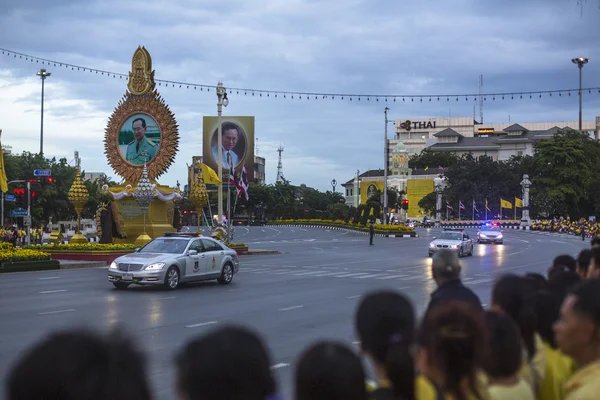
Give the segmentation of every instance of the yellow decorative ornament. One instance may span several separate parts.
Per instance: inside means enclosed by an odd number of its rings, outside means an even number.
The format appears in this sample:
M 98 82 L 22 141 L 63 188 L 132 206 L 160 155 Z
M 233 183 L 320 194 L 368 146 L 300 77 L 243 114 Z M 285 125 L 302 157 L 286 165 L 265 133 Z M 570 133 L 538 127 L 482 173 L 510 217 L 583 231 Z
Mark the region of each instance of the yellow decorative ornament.
M 190 193 L 190 200 L 194 206 L 197 212 L 198 218 L 198 231 L 200 234 L 201 218 L 203 209 L 206 205 L 208 201 L 208 194 L 205 183 L 199 175 L 196 180 L 192 185 L 192 189 Z
M 152 60 L 148 51 L 142 46 L 138 46 L 137 50 L 136 50 L 132 59 L 132 70 L 129 74 L 128 88 L 131 94 L 139 96 L 154 90 L 155 86 L 154 77 L 154 71 L 152 71 Z
M 77 230 L 74 236 L 71 238 L 70 243 L 86 243 L 88 242 L 85 236 L 80 232 L 81 220 L 81 213 L 85 205 L 89 199 L 89 193 L 81 178 L 81 173 L 80 166 L 77 164 L 75 179 L 68 193 L 68 200 L 72 203 L 77 215 Z

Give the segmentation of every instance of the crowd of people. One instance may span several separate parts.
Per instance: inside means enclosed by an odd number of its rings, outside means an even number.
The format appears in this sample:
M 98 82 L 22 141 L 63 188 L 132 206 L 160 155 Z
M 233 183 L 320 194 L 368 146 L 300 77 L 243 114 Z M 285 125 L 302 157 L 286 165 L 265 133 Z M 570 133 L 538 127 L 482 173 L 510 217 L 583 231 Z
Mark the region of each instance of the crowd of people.
M 11 225 L 13 226 L 0 227 L 0 242 L 6 242 L 11 243 L 15 247 L 21 247 L 26 245 L 27 235 L 27 229 L 19 227 L 15 225 Z M 41 227 L 32 227 L 30 231 L 31 239 L 31 244 L 41 244 L 43 236 L 43 231 Z
M 562 233 L 580 236 L 584 238 L 591 238 L 600 235 L 600 228 L 597 221 L 592 221 L 583 219 L 577 220 L 572 220 L 569 218 L 553 218 L 555 219 L 539 220 L 532 221 L 531 230 Z
M 360 355 L 344 342 L 324 340 L 314 343 L 299 354 L 294 367 L 294 400 L 513 400 L 590 400 L 600 398 L 600 239 L 593 239 L 592 248 L 582 250 L 576 259 L 567 254 L 556 257 L 546 274 L 502 275 L 494 284 L 488 309 L 484 309 L 478 296 L 461 282 L 461 266 L 456 254 L 441 250 L 432 258 L 431 273 L 437 285 L 424 316 L 418 322 L 413 303 L 400 292 L 384 290 L 365 294 L 355 312 L 354 327 L 360 343 Z M 62 400 L 146 400 L 152 398 L 143 355 L 129 338 L 120 333 L 103 334 L 81 331 L 63 331 L 52 334 L 30 349 L 12 366 L 6 381 L 7 400 L 57 399 Z M 175 356 L 176 385 L 173 398 L 185 400 L 280 400 L 267 347 L 259 334 L 241 326 L 222 327 L 189 341 Z M 373 367 L 374 380 L 367 377 L 367 363 Z

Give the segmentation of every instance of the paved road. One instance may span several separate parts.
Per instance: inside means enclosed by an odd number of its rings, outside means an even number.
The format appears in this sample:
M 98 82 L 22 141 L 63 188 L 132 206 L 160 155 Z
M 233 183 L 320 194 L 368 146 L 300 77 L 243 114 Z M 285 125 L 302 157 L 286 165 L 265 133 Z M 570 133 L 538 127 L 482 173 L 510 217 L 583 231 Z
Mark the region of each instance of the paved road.
M 4 378 L 10 364 L 21 351 L 53 329 L 79 326 L 105 329 L 121 325 L 132 333 L 149 355 L 151 377 L 158 399 L 172 399 L 172 355 L 189 338 L 226 323 L 244 324 L 260 331 L 266 339 L 272 352 L 273 365 L 284 394 L 290 396 L 294 357 L 306 346 L 316 339 L 330 338 L 356 344 L 352 324 L 354 311 L 361 294 L 375 289 L 390 288 L 402 291 L 412 299 L 418 311 L 423 311 L 434 285 L 429 274 L 430 259 L 426 256 L 428 243 L 440 230 L 419 230 L 420 238 L 377 238 L 374 246 L 368 246 L 368 236 L 334 230 L 282 227 L 238 227 L 233 241 L 247 243 L 252 248 L 281 250 L 281 255 L 243 257 L 241 270 L 230 286 L 222 286 L 212 282 L 185 286 L 174 292 L 151 288 L 139 288 L 117 291 L 106 281 L 106 269 L 69 270 L 0 275 L 0 375 Z M 473 257 L 463 258 L 464 281 L 487 303 L 493 279 L 504 272 L 545 272 L 551 260 L 557 255 L 566 253 L 574 255 L 589 243 L 570 236 L 506 230 L 504 246 L 476 245 Z

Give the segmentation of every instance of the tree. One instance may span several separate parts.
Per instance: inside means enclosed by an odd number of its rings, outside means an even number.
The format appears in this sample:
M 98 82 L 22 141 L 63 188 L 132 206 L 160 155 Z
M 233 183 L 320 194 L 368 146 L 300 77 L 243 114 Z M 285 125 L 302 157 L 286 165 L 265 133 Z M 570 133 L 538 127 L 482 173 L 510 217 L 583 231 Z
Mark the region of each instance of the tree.
M 420 200 L 418 204 L 419 207 L 422 208 L 427 215 L 435 215 L 436 207 L 436 192 L 431 192 Z
M 418 154 L 410 156 L 408 165 L 410 169 L 419 168 L 424 168 L 428 167 L 432 168 L 436 168 L 440 166 L 446 168 L 455 166 L 458 162 L 458 158 L 455 153 L 449 152 L 432 151 L 429 149 L 425 149 Z

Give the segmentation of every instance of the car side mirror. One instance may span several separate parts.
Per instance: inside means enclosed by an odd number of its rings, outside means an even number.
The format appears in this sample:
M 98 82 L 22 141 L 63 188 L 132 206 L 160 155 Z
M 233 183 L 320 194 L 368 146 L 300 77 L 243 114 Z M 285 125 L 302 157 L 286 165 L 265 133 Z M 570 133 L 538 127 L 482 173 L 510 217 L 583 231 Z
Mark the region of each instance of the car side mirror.
M 134 251 L 136 252 L 140 252 L 141 248 L 139 246 L 137 249 L 136 247 Z
M 435 240 L 437 238 L 434 236 L 431 238 Z
M 188 254 L 189 256 L 193 256 L 198 254 L 198 251 L 196 250 L 189 250 Z

